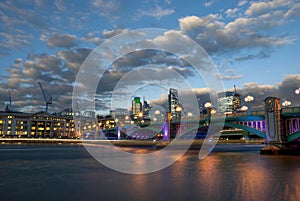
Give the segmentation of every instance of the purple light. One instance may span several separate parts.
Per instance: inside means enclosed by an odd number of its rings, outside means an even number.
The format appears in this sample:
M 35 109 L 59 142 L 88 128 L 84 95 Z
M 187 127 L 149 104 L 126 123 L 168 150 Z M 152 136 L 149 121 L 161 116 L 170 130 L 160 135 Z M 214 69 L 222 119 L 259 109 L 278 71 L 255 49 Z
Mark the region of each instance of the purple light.
M 168 123 L 166 122 L 163 128 L 164 130 L 164 135 L 163 139 L 165 140 L 169 140 L 168 132 L 169 133 Z
M 117 131 L 118 137 L 119 140 L 121 137 L 121 130 L 119 126 Z

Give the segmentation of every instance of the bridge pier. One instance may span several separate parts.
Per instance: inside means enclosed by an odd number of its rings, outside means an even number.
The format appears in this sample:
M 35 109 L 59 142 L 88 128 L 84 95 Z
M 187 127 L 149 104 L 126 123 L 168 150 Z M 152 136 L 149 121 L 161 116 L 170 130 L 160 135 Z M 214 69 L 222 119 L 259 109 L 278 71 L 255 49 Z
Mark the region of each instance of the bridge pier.
M 261 148 L 261 154 L 272 154 L 276 155 L 281 154 L 289 154 L 300 153 L 298 148 L 300 148 L 299 146 L 293 146 L 288 142 L 287 137 L 285 130 L 285 123 L 283 117 L 281 116 L 280 99 L 276 97 L 269 97 L 264 100 L 265 104 L 265 110 L 266 132 L 266 144 L 265 146 Z

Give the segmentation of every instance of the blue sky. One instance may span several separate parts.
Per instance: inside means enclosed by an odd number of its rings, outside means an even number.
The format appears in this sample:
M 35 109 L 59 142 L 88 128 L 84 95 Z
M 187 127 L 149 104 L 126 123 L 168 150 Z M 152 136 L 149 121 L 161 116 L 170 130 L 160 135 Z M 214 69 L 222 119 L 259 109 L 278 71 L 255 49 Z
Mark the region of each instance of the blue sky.
M 74 81 L 83 61 L 93 49 L 115 35 L 125 33 L 131 30 L 147 28 L 158 28 L 165 29 L 171 33 L 179 33 L 189 37 L 200 45 L 212 58 L 220 73 L 219 78 L 223 81 L 225 89 L 232 90 L 234 84 L 243 97 L 249 94 L 255 97 L 254 105 L 261 108 L 263 99 L 269 96 L 279 96 L 283 100 L 290 100 L 295 106 L 300 104 L 300 98 L 294 94 L 295 89 L 300 87 L 300 60 L 299 56 L 300 48 L 300 1 L 290 0 L 252 1 L 241 0 L 223 1 L 219 0 L 205 1 L 184 0 L 186 1 L 172 0 L 153 1 L 147 0 L 110 0 L 68 1 L 58 0 L 54 1 L 38 0 L 8 0 L 0 2 L 0 65 L 0 108 L 4 109 L 8 99 L 8 90 L 12 94 L 13 106 L 16 110 L 29 111 L 33 112 L 43 110 L 44 104 L 37 83 L 41 82 L 48 96 L 52 96 L 54 100 L 49 110 L 55 112 L 70 106 Z M 109 83 L 114 77 L 116 82 L 125 75 L 115 73 L 108 76 L 100 91 L 105 93 L 100 95 L 103 100 L 108 100 L 113 89 Z M 173 63 L 165 58 L 156 57 L 155 63 L 158 59 L 163 67 L 171 67 L 186 73 L 183 69 L 188 69 L 188 65 L 178 59 Z M 198 79 L 189 72 L 183 76 L 189 81 L 199 97 L 207 92 L 202 84 L 194 84 Z M 152 93 L 156 103 L 163 102 L 162 91 L 150 93 L 148 89 L 147 95 L 149 100 Z M 99 108 L 106 110 L 110 107 L 104 101 L 99 103 Z M 125 63 L 128 68 L 133 67 L 137 55 L 133 55 L 134 61 Z M 153 63 L 154 58 L 146 57 L 147 63 Z M 131 91 L 131 95 L 144 95 L 145 91 L 136 94 Z M 118 61 L 117 66 L 125 65 Z M 201 99 L 206 102 L 206 97 Z

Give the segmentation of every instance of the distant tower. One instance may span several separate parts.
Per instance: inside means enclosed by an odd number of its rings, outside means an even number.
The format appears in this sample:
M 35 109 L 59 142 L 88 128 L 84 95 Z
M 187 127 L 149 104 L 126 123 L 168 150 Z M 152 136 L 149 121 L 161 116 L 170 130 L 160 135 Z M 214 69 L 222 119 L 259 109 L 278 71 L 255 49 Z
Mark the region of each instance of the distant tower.
M 282 143 L 283 141 L 283 139 L 281 137 L 282 133 L 281 133 L 280 109 L 280 98 L 274 97 L 268 97 L 264 100 L 265 104 L 265 111 L 266 129 L 267 139 L 265 139 L 269 142 Z
M 13 110 L 12 106 L 12 102 L 11 91 L 10 90 L 8 91 L 9 95 L 9 101 L 6 106 L 5 111 L 8 112 L 12 112 Z
M 169 91 L 168 99 L 169 107 L 169 113 L 171 113 L 171 117 L 172 121 L 180 121 L 181 119 L 181 113 L 184 108 L 182 106 L 179 100 L 178 90 L 176 89 L 170 88 Z
M 237 111 L 238 107 L 239 109 L 241 105 L 241 101 L 240 94 L 237 94 L 235 84 L 234 86 L 234 92 L 228 91 L 224 92 L 220 92 L 218 95 L 218 108 L 219 112 L 229 112 L 233 113 Z
M 132 111 L 133 119 L 137 119 L 140 113 L 141 111 L 142 113 L 142 104 L 140 98 L 141 97 L 134 97 L 134 99 L 132 101 Z

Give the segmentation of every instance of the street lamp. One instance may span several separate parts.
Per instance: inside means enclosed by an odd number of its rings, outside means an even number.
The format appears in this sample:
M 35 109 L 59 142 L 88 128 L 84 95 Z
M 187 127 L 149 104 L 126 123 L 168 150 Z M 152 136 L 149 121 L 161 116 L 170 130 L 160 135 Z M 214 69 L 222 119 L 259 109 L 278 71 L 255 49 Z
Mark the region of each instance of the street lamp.
M 204 105 L 205 109 L 206 108 L 208 115 L 210 115 L 212 107 L 212 103 L 208 102 L 207 101 Z
M 243 112 L 248 110 L 248 107 L 246 106 L 242 106 L 241 108 L 241 112 L 242 110 Z
M 204 106 L 206 108 L 211 108 L 212 106 L 213 105 L 209 102 L 206 102 Z
M 155 116 L 156 115 L 160 115 L 161 114 L 160 109 L 159 111 L 158 109 L 154 111 Z
M 248 111 L 248 114 L 250 114 L 250 102 L 254 101 L 254 97 L 249 95 L 245 97 L 244 100 L 248 105 L 248 109 L 247 107 Z
M 282 106 L 287 107 L 291 105 L 291 102 L 289 101 L 284 101 L 282 104 Z
M 300 94 L 300 88 L 299 88 L 295 90 L 295 94 L 298 95 Z
M 254 100 L 254 97 L 249 95 L 244 98 L 245 102 L 250 102 Z
M 181 112 L 182 108 L 179 106 L 177 107 L 175 107 L 175 111 L 177 112 Z

